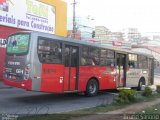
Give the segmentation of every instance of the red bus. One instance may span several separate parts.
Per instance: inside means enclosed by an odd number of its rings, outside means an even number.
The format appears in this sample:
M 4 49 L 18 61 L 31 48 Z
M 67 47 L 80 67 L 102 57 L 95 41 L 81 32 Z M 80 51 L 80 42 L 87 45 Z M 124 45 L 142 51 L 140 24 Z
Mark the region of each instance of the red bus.
M 7 40 L 6 56 L 6 60 L 4 72 L 4 83 L 8 85 L 29 90 L 45 92 L 61 93 L 68 92 L 85 92 L 87 96 L 92 96 L 96 95 L 99 90 L 115 89 L 118 87 L 138 87 L 138 89 L 141 89 L 142 85 L 152 84 L 154 76 L 153 69 L 154 64 L 152 56 L 145 54 L 141 54 L 117 48 L 98 45 L 93 43 L 89 43 L 85 42 L 57 36 L 49 34 L 37 32 L 19 32 L 9 36 Z

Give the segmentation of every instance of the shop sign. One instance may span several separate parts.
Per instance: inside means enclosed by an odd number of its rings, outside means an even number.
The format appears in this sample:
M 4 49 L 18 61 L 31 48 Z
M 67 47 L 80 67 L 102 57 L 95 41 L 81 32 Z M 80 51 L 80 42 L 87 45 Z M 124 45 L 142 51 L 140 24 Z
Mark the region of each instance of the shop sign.
M 18 28 L 30 30 L 37 31 L 54 34 L 55 32 L 55 8 L 56 7 L 45 4 L 36 0 L 0 0 L 0 25 L 8 26 Z

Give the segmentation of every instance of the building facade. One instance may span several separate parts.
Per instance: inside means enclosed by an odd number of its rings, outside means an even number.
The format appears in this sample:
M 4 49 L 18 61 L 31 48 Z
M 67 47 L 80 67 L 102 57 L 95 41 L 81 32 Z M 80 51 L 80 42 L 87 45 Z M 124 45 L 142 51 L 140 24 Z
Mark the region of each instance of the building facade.
M 137 28 L 126 28 L 122 30 L 122 31 L 124 38 L 125 41 L 129 41 L 137 43 L 139 42 L 141 35 Z
M 104 26 L 95 26 L 95 38 L 107 38 L 109 33 L 110 33 L 109 29 Z

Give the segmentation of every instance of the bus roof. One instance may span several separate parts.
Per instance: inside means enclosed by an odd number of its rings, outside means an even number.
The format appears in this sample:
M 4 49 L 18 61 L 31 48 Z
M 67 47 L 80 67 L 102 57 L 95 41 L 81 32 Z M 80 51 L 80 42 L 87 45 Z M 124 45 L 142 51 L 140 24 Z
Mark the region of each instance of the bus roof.
M 143 55 L 153 58 L 153 56 L 151 55 L 146 53 L 136 52 L 129 49 L 124 49 L 112 46 L 107 46 L 94 43 L 86 42 L 87 41 L 78 40 L 70 38 L 66 38 L 66 37 L 59 36 L 52 34 L 45 33 L 34 31 L 20 31 L 22 32 L 17 32 L 13 34 L 22 33 L 30 33 L 35 34 L 38 38 L 38 36 L 43 37 L 50 38 L 63 41 L 66 42 L 76 43 L 78 44 L 90 46 L 102 48 L 107 49 L 113 50 L 117 52 L 118 53 L 119 53 L 130 54 L 128 53 L 134 54 Z M 12 33 L 11 35 L 13 35 Z

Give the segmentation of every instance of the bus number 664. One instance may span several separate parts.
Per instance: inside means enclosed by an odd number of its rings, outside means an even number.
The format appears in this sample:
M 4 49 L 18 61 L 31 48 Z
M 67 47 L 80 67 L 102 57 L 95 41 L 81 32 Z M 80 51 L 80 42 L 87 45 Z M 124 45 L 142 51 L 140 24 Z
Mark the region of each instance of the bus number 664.
M 16 69 L 16 73 L 20 73 L 23 74 L 23 70 L 21 69 Z

